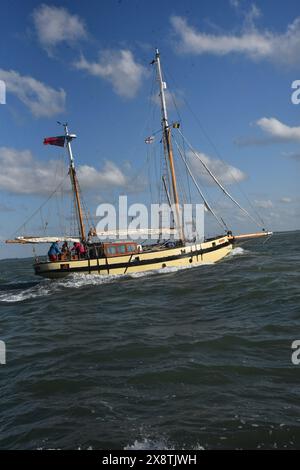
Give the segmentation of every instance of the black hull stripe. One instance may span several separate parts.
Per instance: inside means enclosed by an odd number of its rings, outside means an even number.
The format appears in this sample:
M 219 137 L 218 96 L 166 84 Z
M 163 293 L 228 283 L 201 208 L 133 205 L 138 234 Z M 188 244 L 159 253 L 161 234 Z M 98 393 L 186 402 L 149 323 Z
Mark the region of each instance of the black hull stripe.
M 216 251 L 232 244 L 228 240 L 228 242 L 212 247 L 204 249 L 194 251 L 187 253 L 159 258 L 155 258 L 147 260 L 143 260 L 127 262 L 111 264 L 98 264 L 94 266 L 89 266 L 77 267 L 66 269 L 58 269 L 46 271 L 40 270 L 36 270 L 36 274 L 53 273 L 59 273 L 80 272 L 89 270 L 89 272 L 102 270 L 104 271 L 108 271 L 116 269 L 125 268 L 126 273 L 127 269 L 133 266 L 141 266 L 153 264 L 161 264 L 167 262 L 173 261 L 178 259 L 189 258 L 193 259 L 193 257 L 201 255 L 201 260 L 203 254 Z M 140 257 L 137 253 L 136 258 Z

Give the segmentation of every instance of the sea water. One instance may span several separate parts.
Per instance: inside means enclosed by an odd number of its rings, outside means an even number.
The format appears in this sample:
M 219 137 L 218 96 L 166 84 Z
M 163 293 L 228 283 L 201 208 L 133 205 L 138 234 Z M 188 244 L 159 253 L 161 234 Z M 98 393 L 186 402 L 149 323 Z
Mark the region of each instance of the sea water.
M 218 264 L 182 269 L 166 269 L 145 274 L 120 276 L 74 275 L 62 280 L 45 280 L 34 276 L 31 259 L 0 260 L 0 339 L 6 345 L 6 364 L 0 364 L 0 449 L 88 449 L 157 449 L 300 448 L 300 366 L 292 363 L 292 342 L 300 337 L 300 232 L 276 233 L 266 244 L 258 240 L 234 249 L 231 255 Z

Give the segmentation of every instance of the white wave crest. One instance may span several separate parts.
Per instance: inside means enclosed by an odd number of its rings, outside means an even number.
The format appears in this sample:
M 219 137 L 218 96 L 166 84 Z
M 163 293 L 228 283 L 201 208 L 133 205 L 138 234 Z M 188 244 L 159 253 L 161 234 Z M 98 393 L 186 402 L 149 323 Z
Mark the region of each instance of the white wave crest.
M 154 440 L 146 438 L 145 438 L 141 440 L 135 440 L 133 444 L 129 444 L 123 448 L 125 449 L 123 450 L 174 450 L 177 448 L 176 447 L 165 439 L 160 439 Z M 196 446 L 180 446 L 181 450 L 189 449 L 194 450 L 204 450 L 204 447 L 199 444 L 194 445 Z
M 231 252 L 229 253 L 228 257 L 233 257 L 239 255 L 244 255 L 248 253 L 249 252 L 241 247 L 235 247 L 237 248 L 233 248 Z
M 146 276 L 150 276 L 160 274 L 168 274 L 175 273 L 179 271 L 191 269 L 200 267 L 201 266 L 212 265 L 215 263 L 206 263 L 201 262 L 197 263 L 193 263 L 192 265 L 184 266 L 177 266 L 179 267 L 173 266 L 167 267 L 154 270 L 147 271 L 128 274 L 127 277 L 136 278 L 138 278 Z
M 32 287 L 22 290 L 18 292 L 14 291 L 7 292 L 0 295 L 0 302 L 21 302 L 30 299 L 47 296 L 58 292 L 63 289 L 78 288 L 88 285 L 99 285 L 114 281 L 117 278 L 122 277 L 122 275 L 116 275 L 104 276 L 85 274 L 73 274 L 64 279 L 54 280 L 44 280 Z
M 6 292 L 5 294 L 1 294 L 0 297 L 0 302 L 21 302 L 25 300 L 32 299 L 38 297 L 42 297 L 51 293 L 51 289 L 42 283 L 38 285 L 21 291 L 17 293 L 15 291 L 13 292 Z

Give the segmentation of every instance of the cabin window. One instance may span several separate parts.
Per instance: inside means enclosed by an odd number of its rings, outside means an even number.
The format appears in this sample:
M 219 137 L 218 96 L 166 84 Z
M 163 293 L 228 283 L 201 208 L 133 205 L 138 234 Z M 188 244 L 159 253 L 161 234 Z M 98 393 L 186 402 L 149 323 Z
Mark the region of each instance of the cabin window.
M 130 245 L 127 245 L 127 251 L 130 252 L 135 252 L 136 250 L 136 246 L 132 244 L 128 244 Z
M 116 247 L 114 246 L 109 246 L 105 249 L 107 250 L 107 254 L 111 255 L 115 255 L 116 253 Z
M 119 245 L 118 248 L 118 253 L 122 254 L 127 252 L 126 251 L 125 245 Z

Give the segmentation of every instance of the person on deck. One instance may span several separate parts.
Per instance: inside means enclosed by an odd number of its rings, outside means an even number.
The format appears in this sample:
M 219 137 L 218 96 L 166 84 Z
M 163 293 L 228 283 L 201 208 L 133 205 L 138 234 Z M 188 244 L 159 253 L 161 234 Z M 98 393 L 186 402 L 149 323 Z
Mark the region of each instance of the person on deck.
M 68 244 L 68 243 L 69 242 L 65 241 L 62 246 L 61 250 L 61 254 L 65 255 L 65 257 L 68 257 L 70 254 L 70 250 Z
M 52 243 L 48 252 L 48 256 L 50 261 L 55 261 L 58 259 L 58 255 L 60 255 L 61 251 L 60 251 L 58 243 L 59 243 L 59 240 L 56 240 L 58 241 Z
M 73 252 L 74 250 L 78 257 L 78 259 L 79 259 L 84 257 L 86 251 L 85 248 L 82 243 L 78 242 L 74 242 L 72 250 Z

